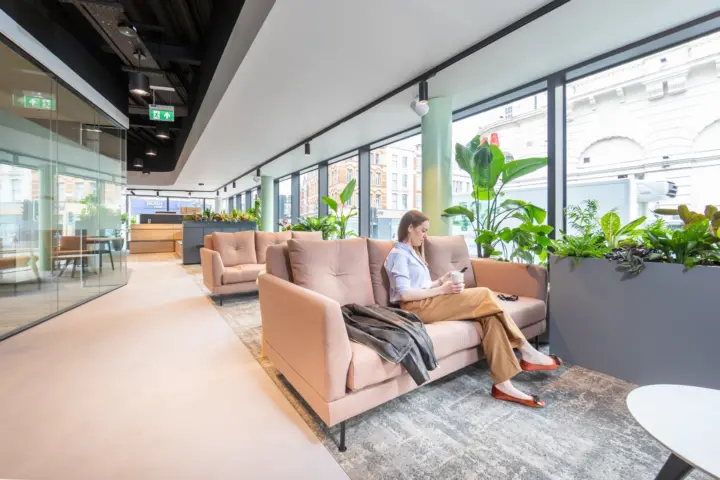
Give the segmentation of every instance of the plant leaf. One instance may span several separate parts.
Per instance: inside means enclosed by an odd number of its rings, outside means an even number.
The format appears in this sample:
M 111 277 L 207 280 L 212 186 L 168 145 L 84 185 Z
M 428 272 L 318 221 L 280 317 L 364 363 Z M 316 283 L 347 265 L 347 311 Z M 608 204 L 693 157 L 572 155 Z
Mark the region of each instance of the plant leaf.
M 338 206 L 337 201 L 327 196 L 322 196 L 322 200 L 329 208 L 335 212 L 337 212 Z
M 508 183 L 511 181 L 531 173 L 547 166 L 548 158 L 532 158 L 520 160 L 516 160 L 505 163 L 503 170 L 502 177 L 503 183 Z
M 353 195 L 356 183 L 356 179 L 352 179 L 345 187 L 341 193 L 339 197 L 342 204 L 346 204 L 349 202 Z
M 458 205 L 445 209 L 442 215 L 443 217 L 466 216 L 470 222 L 470 223 L 474 223 L 475 219 L 475 215 L 471 210 L 466 207 Z
M 619 237 L 633 232 L 640 225 L 645 222 L 646 218 L 647 217 L 643 216 L 627 224 L 618 230 L 617 235 Z
M 602 216 L 601 221 L 601 227 L 605 236 L 609 243 L 614 243 L 614 240 L 618 231 L 621 227 L 621 220 L 618 214 L 611 211 Z

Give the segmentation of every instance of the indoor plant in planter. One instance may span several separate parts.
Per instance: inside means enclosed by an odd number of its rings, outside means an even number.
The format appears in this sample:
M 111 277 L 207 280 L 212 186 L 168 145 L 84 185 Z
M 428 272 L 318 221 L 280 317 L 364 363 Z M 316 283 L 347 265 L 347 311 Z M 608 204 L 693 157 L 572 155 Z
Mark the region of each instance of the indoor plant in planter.
M 549 330 L 552 351 L 570 363 L 606 373 L 637 384 L 674 383 L 720 388 L 720 379 L 712 356 L 720 330 L 715 298 L 720 280 L 720 253 L 717 236 L 709 218 L 697 216 L 677 230 L 670 230 L 661 218 L 644 229 L 628 228 L 623 233 L 623 238 L 615 237 L 623 227 L 604 230 L 576 228 L 582 233 L 575 235 L 564 235 L 556 244 L 555 254 L 550 262 Z M 613 220 L 611 227 L 617 227 L 619 223 Z
M 234 209 L 230 212 L 213 213 L 207 208 L 202 214 L 185 216 L 183 222 L 183 239 L 182 243 L 183 253 L 183 264 L 200 264 L 200 256 L 199 249 L 204 246 L 204 237 L 214 232 L 228 232 L 253 231 L 257 229 L 257 225 L 254 210 L 243 212 Z M 255 207 L 259 212 L 259 200 L 256 199 Z

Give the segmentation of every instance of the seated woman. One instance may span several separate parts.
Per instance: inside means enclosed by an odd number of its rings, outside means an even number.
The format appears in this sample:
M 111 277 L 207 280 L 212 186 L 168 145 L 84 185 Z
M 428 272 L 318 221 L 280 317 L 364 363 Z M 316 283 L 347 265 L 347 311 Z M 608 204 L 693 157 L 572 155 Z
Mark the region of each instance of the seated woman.
M 482 333 L 482 345 L 494 383 L 492 390 L 493 397 L 537 408 L 544 407 L 544 402 L 536 396 L 526 394 L 514 387 L 510 379 L 521 371 L 556 370 L 562 363 L 558 357 L 545 355 L 532 347 L 508 313 L 504 309 L 494 293 L 488 288 L 464 288 L 464 283 L 452 283 L 452 271 L 432 283 L 421 248 L 426 238 L 430 222 L 424 214 L 412 209 L 402 217 L 398 230 L 398 241 L 387 258 L 385 265 L 391 284 L 390 294 L 392 303 L 399 304 L 401 309 L 414 313 L 425 323 L 453 320 L 471 320 L 478 323 Z M 512 348 L 518 348 L 522 357 L 521 363 L 517 359 Z

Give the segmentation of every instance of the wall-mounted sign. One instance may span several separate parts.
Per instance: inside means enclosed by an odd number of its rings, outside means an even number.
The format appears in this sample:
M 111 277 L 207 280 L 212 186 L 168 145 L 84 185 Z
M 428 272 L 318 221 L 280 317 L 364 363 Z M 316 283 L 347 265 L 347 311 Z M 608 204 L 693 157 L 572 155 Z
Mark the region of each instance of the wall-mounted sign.
M 175 115 L 174 106 L 170 105 L 149 105 L 149 120 L 160 121 L 173 122 L 175 119 Z
M 39 110 L 54 111 L 56 110 L 56 99 L 52 94 L 46 93 L 23 91 L 19 92 L 14 92 L 13 97 L 14 105 L 21 108 L 35 109 Z

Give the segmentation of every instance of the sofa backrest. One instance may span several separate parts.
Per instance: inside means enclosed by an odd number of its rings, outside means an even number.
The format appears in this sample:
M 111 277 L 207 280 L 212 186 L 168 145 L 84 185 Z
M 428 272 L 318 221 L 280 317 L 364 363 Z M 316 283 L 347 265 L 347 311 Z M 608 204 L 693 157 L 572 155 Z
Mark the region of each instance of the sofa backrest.
M 306 241 L 290 240 L 287 247 L 289 256 L 293 282 L 298 285 L 326 296 L 335 300 L 341 305 L 353 303 L 361 305 L 371 305 L 375 303 L 370 275 L 367 238 L 356 238 L 354 239 L 319 241 Z
M 380 305 L 386 306 L 390 305 L 389 291 L 390 285 L 388 276 L 384 266 L 387 257 L 394 246 L 395 242 L 391 241 L 368 239 L 368 253 L 370 274 L 375 302 Z
M 318 231 L 312 231 L 308 232 L 300 231 L 291 231 L 292 235 L 292 239 L 299 240 L 311 240 L 316 241 L 323 240 L 323 236 L 322 232 Z
M 265 232 L 257 231 L 255 234 L 255 245 L 256 249 L 257 263 L 262 264 L 266 263 L 266 251 L 269 245 L 285 244 L 291 238 L 291 231 L 275 232 Z
M 229 267 L 244 264 L 258 264 L 255 246 L 255 231 L 244 231 L 242 232 L 212 232 L 212 241 L 213 249 L 219 253 L 225 267 Z
M 465 286 L 469 288 L 477 287 L 477 283 L 475 279 L 467 245 L 463 236 L 458 235 L 456 236 L 429 236 L 424 243 L 424 252 L 426 261 L 433 281 L 450 271 L 459 270 L 467 266 L 468 268 L 464 274 L 465 278 Z
M 269 246 L 266 251 L 266 267 L 265 269 L 267 273 L 287 281 L 293 282 L 292 272 L 290 262 L 287 243 L 283 243 Z
M 212 238 L 212 234 L 206 234 L 208 235 L 204 235 L 204 248 L 211 250 L 214 250 L 213 245 Z

